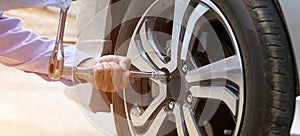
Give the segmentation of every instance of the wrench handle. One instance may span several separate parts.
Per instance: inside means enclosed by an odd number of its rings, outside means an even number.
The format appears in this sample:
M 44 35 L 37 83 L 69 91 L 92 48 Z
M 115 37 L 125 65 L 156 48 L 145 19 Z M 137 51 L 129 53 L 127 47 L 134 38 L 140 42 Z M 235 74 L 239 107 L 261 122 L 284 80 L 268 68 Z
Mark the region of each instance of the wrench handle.
M 149 72 L 139 71 L 130 71 L 130 77 L 133 78 L 151 78 L 159 80 L 163 80 L 167 78 L 167 76 L 164 72 L 160 71 Z
M 161 71 L 148 72 L 140 71 L 129 71 L 130 73 L 130 78 L 150 78 L 159 80 L 163 80 L 167 78 L 167 74 L 166 76 L 165 72 Z M 75 74 L 80 75 L 85 74 L 89 75 L 87 74 L 93 74 L 94 70 L 93 68 L 74 67 L 66 66 L 65 66 L 63 71 L 63 75 L 68 75 Z

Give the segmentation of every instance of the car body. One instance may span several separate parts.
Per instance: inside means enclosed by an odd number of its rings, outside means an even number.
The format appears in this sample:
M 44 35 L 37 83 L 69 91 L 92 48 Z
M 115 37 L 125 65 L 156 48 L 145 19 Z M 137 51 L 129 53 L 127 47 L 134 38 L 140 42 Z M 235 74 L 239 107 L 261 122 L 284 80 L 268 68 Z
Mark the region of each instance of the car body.
M 300 55 L 299 57 L 300 51 L 300 39 L 298 38 L 300 34 L 300 20 L 298 19 L 296 14 L 299 10 L 299 9 L 296 5 L 300 4 L 300 2 L 296 0 L 278 0 L 278 2 L 282 11 L 283 17 L 282 17 L 285 21 L 291 44 L 293 48 L 294 56 L 298 73 L 298 77 L 300 77 L 299 75 L 300 67 Z M 300 106 L 300 91 L 298 87 L 297 91 L 298 91 L 297 95 L 298 94 L 297 98 L 295 99 L 296 107 L 294 117 L 294 122 L 292 126 L 291 133 L 291 135 L 300 135 L 300 131 L 296 128 L 300 128 L 300 121 L 299 117 L 300 113 L 299 114 Z M 298 84 L 299 86 L 299 82 L 298 80 Z

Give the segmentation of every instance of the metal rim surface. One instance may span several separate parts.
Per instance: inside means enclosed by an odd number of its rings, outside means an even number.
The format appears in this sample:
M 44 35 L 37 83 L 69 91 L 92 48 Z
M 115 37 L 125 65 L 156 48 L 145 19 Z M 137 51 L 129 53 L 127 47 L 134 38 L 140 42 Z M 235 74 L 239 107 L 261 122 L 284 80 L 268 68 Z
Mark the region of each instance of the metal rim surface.
M 225 16 L 217 6 L 211 0 L 203 0 L 199 3 L 193 4 L 188 0 L 168 0 L 162 1 L 158 0 L 151 5 L 140 20 L 130 41 L 127 56 L 132 59 L 133 68 L 142 71 L 148 71 L 161 70 L 167 72 L 170 77 L 164 80 L 144 79 L 137 79 L 124 93 L 125 110 L 129 128 L 132 135 L 164 135 L 168 134 L 187 135 L 216 135 L 220 134 L 231 135 L 237 135 L 241 122 L 243 112 L 244 98 L 244 82 L 243 67 L 241 57 L 237 40 L 231 27 Z M 157 9 L 161 9 L 160 13 Z

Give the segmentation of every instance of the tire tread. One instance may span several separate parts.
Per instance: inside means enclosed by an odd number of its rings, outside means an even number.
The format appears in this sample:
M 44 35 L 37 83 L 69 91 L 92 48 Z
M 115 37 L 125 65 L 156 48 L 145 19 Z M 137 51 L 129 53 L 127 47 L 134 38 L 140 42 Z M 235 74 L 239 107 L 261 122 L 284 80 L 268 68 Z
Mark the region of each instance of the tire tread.
M 266 59 L 270 65 L 270 71 L 268 71 L 271 81 L 271 92 L 269 92 L 270 98 L 268 103 L 269 105 L 269 112 L 266 116 L 265 120 L 267 124 L 264 129 L 263 135 L 288 135 L 290 129 L 293 112 L 295 85 L 294 82 L 294 74 L 292 58 L 290 54 L 290 49 L 283 25 L 280 19 L 280 17 L 272 0 L 246 0 L 245 2 L 251 15 L 260 36 L 264 51 L 265 49 Z

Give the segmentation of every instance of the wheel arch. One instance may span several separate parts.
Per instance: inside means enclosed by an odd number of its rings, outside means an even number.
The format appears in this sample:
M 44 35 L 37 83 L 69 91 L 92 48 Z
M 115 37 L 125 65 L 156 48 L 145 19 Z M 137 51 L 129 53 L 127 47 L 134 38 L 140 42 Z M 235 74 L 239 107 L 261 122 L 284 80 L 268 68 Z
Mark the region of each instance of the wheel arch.
M 111 40 L 112 42 L 113 48 L 111 54 L 116 53 L 118 48 L 127 41 L 130 37 L 119 37 L 123 32 L 128 31 L 132 31 L 133 33 L 133 30 L 128 30 L 128 28 L 130 28 L 138 23 L 139 19 L 147 8 L 147 7 L 151 5 L 155 0 L 145 0 L 147 1 L 141 0 L 110 0 L 110 5 L 116 4 L 117 3 L 122 6 L 118 6 L 117 8 L 112 8 L 110 9 L 111 15 L 111 19 L 114 24 L 118 24 L 118 26 L 114 26 L 107 38 Z M 124 53 L 118 53 L 117 54 L 121 55 Z

